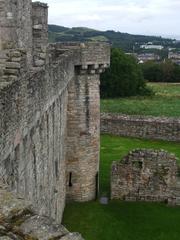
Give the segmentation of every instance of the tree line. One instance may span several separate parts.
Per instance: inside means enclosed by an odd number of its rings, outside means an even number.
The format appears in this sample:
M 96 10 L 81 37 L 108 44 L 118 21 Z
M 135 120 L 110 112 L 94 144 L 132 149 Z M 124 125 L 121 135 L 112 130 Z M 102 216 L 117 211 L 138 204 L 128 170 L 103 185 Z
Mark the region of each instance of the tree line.
M 119 48 L 113 48 L 111 51 L 111 64 L 110 68 L 105 71 L 101 76 L 101 85 L 100 89 L 102 98 L 113 98 L 134 96 L 141 95 L 152 95 L 153 93 L 151 89 L 147 86 L 147 82 L 180 82 L 180 66 L 176 64 L 169 61 L 158 63 L 149 61 L 143 64 L 138 64 L 136 59 L 133 56 L 127 55 Z
M 153 82 L 180 82 L 180 66 L 168 60 L 167 60 L 164 62 L 158 63 L 149 61 L 141 65 L 141 67 L 143 74 L 144 78 L 148 81 Z

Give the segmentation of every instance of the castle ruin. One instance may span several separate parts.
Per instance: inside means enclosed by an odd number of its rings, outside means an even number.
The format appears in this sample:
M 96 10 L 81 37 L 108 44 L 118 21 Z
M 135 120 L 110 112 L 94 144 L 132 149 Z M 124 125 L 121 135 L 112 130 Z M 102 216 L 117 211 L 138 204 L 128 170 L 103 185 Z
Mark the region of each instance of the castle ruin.
M 10 186 L 12 191 L 31 201 L 38 210 L 40 214 L 52 217 L 55 221 L 61 222 L 66 199 L 77 201 L 87 201 L 95 199 L 98 192 L 99 148 L 100 115 L 99 100 L 99 76 L 110 64 L 110 46 L 105 43 L 60 43 L 48 45 L 48 27 L 47 22 L 48 8 L 46 4 L 29 0 L 0 0 L 0 181 Z
M 112 166 L 111 177 L 111 199 L 117 199 L 129 201 L 136 201 L 163 202 L 168 203 L 171 205 L 180 205 L 180 186 L 179 171 L 177 163 L 177 159 L 175 155 L 163 150 L 141 149 L 135 149 L 126 156 L 120 161 L 113 162 Z

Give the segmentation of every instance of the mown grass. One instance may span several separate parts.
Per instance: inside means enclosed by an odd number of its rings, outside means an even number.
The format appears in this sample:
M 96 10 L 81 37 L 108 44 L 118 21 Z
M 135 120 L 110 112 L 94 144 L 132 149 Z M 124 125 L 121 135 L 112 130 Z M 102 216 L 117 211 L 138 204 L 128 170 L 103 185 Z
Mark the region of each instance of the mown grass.
M 165 97 L 175 97 L 180 98 L 180 83 L 148 83 L 148 86 L 152 88 L 155 93 L 155 95 Z
M 157 116 L 176 117 L 180 117 L 180 84 L 169 84 L 163 83 L 165 84 L 153 83 L 155 84 L 150 83 L 152 84 L 147 84 L 154 90 L 155 94 L 156 95 L 144 97 L 141 96 L 137 97 L 122 98 L 116 99 L 102 99 L 101 102 L 101 112 L 108 112 L 126 114 L 134 115 Z
M 67 205 L 64 215 L 63 223 L 69 230 L 80 232 L 86 240 L 180 240 L 180 207 L 168 207 L 164 204 L 150 203 L 136 203 L 116 201 L 112 201 L 107 205 L 101 205 L 97 200 L 96 202 L 84 203 L 72 203 Z M 125 155 L 131 150 L 135 148 L 144 148 L 165 149 L 177 155 L 175 156 L 180 157 L 179 143 L 173 143 L 162 141 L 157 141 L 143 140 L 128 138 L 117 137 L 108 135 L 103 135 L 101 138 L 101 144 L 100 185 L 101 195 L 108 195 L 109 191 L 110 172 L 110 168 L 112 161 L 121 159 Z
M 171 208 L 166 206 L 162 204 L 144 203 L 130 203 L 118 201 L 112 201 L 107 205 L 101 205 L 97 202 L 87 203 L 74 203 L 67 205 L 64 216 L 63 224 L 68 227 L 70 231 L 80 232 L 85 240 L 179 240 L 180 232 L 180 208 Z

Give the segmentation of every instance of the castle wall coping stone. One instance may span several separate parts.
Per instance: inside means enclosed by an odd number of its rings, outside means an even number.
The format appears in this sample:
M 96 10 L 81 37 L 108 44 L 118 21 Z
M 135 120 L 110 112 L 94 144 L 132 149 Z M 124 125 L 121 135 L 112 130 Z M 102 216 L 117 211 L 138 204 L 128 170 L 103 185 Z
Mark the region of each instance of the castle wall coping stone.
M 167 122 L 167 123 L 171 122 L 180 123 L 180 116 L 179 118 L 177 117 L 162 117 L 164 116 L 160 117 L 151 116 L 135 115 L 130 115 L 114 113 L 101 113 L 101 118 L 106 119 L 112 119 L 110 120 L 115 121 L 118 120 L 116 121 L 123 119 L 121 120 L 136 121 L 138 122 L 140 120 L 141 120 L 145 122 L 152 122 L 152 120 L 155 122 Z

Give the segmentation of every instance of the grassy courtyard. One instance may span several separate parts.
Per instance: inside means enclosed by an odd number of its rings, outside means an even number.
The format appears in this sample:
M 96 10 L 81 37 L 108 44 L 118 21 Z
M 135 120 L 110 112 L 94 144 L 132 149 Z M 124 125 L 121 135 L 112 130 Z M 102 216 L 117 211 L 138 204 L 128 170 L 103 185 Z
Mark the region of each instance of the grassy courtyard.
M 96 202 L 84 203 L 71 203 L 66 206 L 63 222 L 71 231 L 79 231 L 86 240 L 179 240 L 180 236 L 180 207 L 172 208 L 163 204 L 149 203 L 136 203 L 116 201 L 112 201 L 107 205 L 101 205 L 97 200 Z M 162 141 L 157 141 L 143 140 L 128 138 L 116 137 L 107 135 L 103 135 L 101 138 L 101 142 L 100 187 L 101 195 L 109 195 L 110 168 L 112 161 L 121 159 L 125 155 L 131 150 L 135 148 L 145 148 L 164 149 L 176 154 L 176 156 L 180 158 L 179 143 L 173 143 Z
M 159 116 L 176 117 L 180 117 L 180 84 L 155 83 L 149 83 L 148 85 L 154 90 L 155 94 L 155 95 L 148 97 L 134 97 L 114 99 L 105 99 L 101 100 L 101 112 L 109 112 L 126 114 L 135 115 L 142 115 Z

